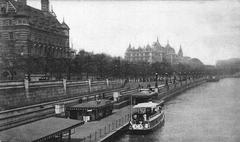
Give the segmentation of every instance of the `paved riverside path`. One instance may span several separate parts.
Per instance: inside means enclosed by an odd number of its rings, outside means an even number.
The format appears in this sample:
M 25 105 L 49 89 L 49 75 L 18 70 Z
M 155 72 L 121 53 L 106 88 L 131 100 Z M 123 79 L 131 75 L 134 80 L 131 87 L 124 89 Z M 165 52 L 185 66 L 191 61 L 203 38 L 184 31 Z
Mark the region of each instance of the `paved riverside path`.
M 106 117 L 98 121 L 87 122 L 83 125 L 79 126 L 80 127 L 75 128 L 75 133 L 71 135 L 71 142 L 95 142 L 103 140 L 105 137 L 112 134 L 128 123 L 130 119 L 130 106 L 126 106 L 126 107 L 119 109 L 114 110 L 112 115 Z

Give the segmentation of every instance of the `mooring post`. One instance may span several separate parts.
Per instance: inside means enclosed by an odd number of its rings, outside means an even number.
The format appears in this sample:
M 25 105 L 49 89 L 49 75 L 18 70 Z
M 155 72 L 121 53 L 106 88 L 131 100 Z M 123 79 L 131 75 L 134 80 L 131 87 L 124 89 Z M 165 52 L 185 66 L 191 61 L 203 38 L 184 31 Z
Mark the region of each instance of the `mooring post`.
M 89 88 L 89 92 L 93 91 L 92 90 L 91 85 L 91 79 L 89 79 L 88 82 Z
M 109 86 L 109 81 L 110 80 L 106 79 L 107 89 Z
M 63 86 L 64 92 L 66 95 L 67 87 L 67 81 L 64 77 L 63 82 Z

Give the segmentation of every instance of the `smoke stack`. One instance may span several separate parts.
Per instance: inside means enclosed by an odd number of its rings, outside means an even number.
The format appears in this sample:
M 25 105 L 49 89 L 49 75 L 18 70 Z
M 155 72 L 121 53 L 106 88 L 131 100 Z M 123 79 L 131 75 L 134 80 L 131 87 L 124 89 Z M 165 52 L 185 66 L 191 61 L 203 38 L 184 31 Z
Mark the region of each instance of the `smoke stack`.
M 49 0 L 41 0 L 41 10 L 45 12 L 49 12 Z

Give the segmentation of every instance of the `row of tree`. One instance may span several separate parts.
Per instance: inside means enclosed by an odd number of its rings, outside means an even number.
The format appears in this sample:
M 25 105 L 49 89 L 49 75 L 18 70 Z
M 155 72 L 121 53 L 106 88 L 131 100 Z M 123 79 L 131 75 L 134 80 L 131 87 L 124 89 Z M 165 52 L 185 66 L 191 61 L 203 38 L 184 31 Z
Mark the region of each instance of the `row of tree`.
M 159 75 L 164 75 L 166 72 L 170 75 L 174 73 L 180 74 L 187 74 L 208 72 L 208 68 L 203 65 L 197 66 L 192 66 L 188 64 L 180 63 L 172 65 L 167 62 L 156 62 L 152 64 L 145 62 L 130 62 L 123 59 L 119 57 L 111 57 L 110 55 L 102 54 L 95 54 L 91 52 L 87 52 L 81 49 L 73 58 L 63 58 L 41 57 L 28 56 L 26 57 L 19 57 L 14 61 L 12 61 L 12 66 L 6 67 L 13 72 L 12 76 L 20 72 L 23 72 L 29 76 L 32 74 L 44 74 L 53 77 L 57 79 L 61 79 L 65 77 L 69 79 L 82 79 L 84 80 L 88 78 L 102 79 L 105 78 L 150 78 L 155 76 L 155 72 Z

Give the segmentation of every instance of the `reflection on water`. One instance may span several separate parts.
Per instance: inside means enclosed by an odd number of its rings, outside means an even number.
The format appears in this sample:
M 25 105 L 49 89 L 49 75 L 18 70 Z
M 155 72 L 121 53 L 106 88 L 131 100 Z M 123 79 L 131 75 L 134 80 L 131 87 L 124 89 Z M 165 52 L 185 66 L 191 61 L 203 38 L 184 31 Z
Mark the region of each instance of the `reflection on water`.
M 190 142 L 194 141 L 201 142 L 239 142 L 240 140 L 240 93 L 239 95 L 240 90 L 239 86 L 240 82 L 240 79 L 224 79 L 219 82 L 215 83 L 207 83 L 200 86 L 192 89 L 182 94 L 170 101 L 166 103 L 165 110 L 166 118 L 165 125 L 154 132 L 150 134 L 146 135 L 132 135 L 124 134 L 120 136 L 115 142 L 182 142 Z

